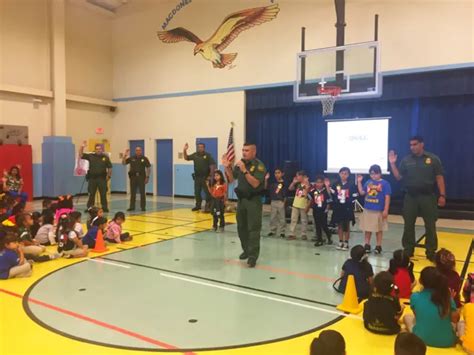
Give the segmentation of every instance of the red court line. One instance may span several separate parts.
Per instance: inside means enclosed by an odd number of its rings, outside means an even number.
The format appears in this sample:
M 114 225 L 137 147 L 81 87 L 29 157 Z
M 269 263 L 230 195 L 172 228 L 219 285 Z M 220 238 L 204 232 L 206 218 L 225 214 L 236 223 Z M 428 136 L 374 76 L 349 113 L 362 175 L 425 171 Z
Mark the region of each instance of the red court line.
M 333 278 L 322 276 L 323 275 L 312 274 L 297 272 L 285 269 L 277 268 L 265 265 L 258 265 L 254 268 L 258 269 L 272 272 L 282 274 L 294 276 L 306 279 L 311 279 L 328 282 L 335 282 L 337 278 Z M 245 263 L 235 260 L 225 260 L 225 263 L 231 265 L 237 265 L 242 267 L 246 267 Z
M 110 324 L 85 316 L 62 308 L 37 300 L 33 298 L 28 298 L 28 302 L 30 302 L 69 316 L 109 329 L 125 335 L 129 336 L 160 347 L 170 350 L 179 350 L 176 346 L 145 336 L 139 334 L 114 325 Z M 24 296 L 4 289 L 0 289 L 0 292 L 22 299 Z M 185 355 L 195 355 L 194 353 L 190 352 L 186 352 Z

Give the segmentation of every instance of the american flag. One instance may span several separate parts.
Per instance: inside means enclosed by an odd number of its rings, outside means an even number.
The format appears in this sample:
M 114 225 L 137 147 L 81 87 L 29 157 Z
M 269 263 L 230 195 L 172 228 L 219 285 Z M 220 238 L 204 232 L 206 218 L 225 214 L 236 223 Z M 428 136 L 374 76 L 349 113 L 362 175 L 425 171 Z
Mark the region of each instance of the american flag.
M 229 162 L 234 162 L 235 158 L 234 142 L 233 131 L 233 127 L 231 127 L 229 135 L 227 148 L 226 157 Z

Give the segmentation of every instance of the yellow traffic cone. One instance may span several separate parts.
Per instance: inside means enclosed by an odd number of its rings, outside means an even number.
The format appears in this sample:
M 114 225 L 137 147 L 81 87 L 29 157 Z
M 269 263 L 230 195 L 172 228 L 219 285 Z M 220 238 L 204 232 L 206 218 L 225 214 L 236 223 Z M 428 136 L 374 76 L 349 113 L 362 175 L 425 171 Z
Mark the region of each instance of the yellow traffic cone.
M 357 294 L 354 277 L 353 275 L 348 275 L 344 296 L 342 304 L 338 305 L 337 308 L 338 310 L 349 313 L 356 314 L 361 312 L 363 308 L 362 304 L 359 304 Z

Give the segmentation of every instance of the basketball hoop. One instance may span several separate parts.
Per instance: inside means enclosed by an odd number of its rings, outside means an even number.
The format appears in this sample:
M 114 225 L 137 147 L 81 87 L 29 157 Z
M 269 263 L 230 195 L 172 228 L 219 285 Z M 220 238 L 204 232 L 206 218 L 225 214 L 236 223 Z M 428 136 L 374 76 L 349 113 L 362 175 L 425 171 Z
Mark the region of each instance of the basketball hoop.
M 337 99 L 341 92 L 341 87 L 337 86 L 319 86 L 317 90 L 318 94 L 322 96 L 321 100 L 322 106 L 322 115 L 324 116 L 333 115 L 334 105 Z

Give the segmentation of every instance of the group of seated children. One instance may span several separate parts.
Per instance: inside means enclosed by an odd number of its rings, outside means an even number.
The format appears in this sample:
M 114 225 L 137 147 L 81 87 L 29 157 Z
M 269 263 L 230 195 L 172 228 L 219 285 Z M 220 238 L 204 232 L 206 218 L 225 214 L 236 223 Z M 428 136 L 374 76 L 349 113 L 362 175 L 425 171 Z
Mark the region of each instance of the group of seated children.
M 455 346 L 459 336 L 467 353 L 474 355 L 474 304 L 470 303 L 474 298 L 474 285 L 466 283 L 464 295 L 466 303 L 463 307 L 460 300 L 462 281 L 455 269 L 455 256 L 447 249 L 440 249 L 435 255 L 435 266 L 425 267 L 420 274 L 419 281 L 421 288 L 419 292 L 412 292 L 416 282 L 413 271 L 413 264 L 406 253 L 402 250 L 397 250 L 393 254 L 388 271 L 379 272 L 375 277 L 371 266 L 367 259 L 367 255 L 362 245 L 356 245 L 351 250 L 351 258 L 345 262 L 342 268 L 340 283 L 337 291 L 344 293 L 349 275 L 353 275 L 358 298 L 367 300 L 364 304 L 363 320 L 366 329 L 376 334 L 398 334 L 404 325 L 405 330 L 416 335 L 428 346 L 445 348 Z M 402 318 L 404 307 L 400 302 L 399 298 L 409 299 L 413 314 L 407 314 Z M 460 322 L 460 310 L 464 307 L 464 320 Z
M 112 220 L 108 224 L 101 208 L 91 207 L 88 211 L 90 216 L 87 222 L 87 232 L 84 232 L 81 220 L 81 213 L 72 209 L 67 212 L 62 209 L 57 209 L 58 205 L 47 200 L 43 202 L 43 211 L 39 213 L 25 213 L 21 208 L 16 215 L 8 216 L 7 205 L 0 200 L 0 279 L 30 276 L 33 262 L 43 262 L 62 257 L 71 258 L 86 257 L 90 249 L 94 248 L 99 230 L 103 233 L 104 240 L 111 243 L 119 243 L 133 239 L 128 233 L 122 233 L 122 225 L 125 221 L 125 216 L 123 212 L 117 212 Z M 45 252 L 48 245 L 57 245 L 57 252 L 50 254 Z M 62 212 L 57 215 L 58 210 Z
M 295 191 L 292 209 L 288 240 L 296 240 L 296 226 L 301 220 L 301 239 L 307 240 L 308 212 L 312 208 L 316 234 L 314 239 L 316 247 L 324 244 L 323 231 L 326 236 L 326 244 L 332 244 L 331 233 L 328 227 L 328 211 L 332 209 L 331 224 L 337 226 L 339 241 L 336 248 L 340 250 L 349 250 L 350 224 L 355 225 L 355 220 L 353 202 L 359 195 L 364 197 L 364 211 L 360 220 L 360 227 L 365 233 L 365 243 L 364 248 L 367 252 L 371 252 L 371 239 L 372 233 L 376 233 L 376 245 L 373 251 L 377 254 L 382 254 L 382 242 L 383 232 L 388 229 L 387 219 L 390 205 L 391 188 L 389 183 L 383 179 L 380 165 L 372 165 L 369 169 L 370 178 L 363 184 L 363 175 L 358 175 L 357 180 L 357 186 L 350 182 L 351 170 L 347 167 L 342 167 L 339 171 L 339 180 L 332 184 L 329 179 L 321 175 L 316 176 L 315 184 L 310 183 L 308 177 L 304 171 L 298 171 L 295 177 L 289 186 L 285 186 L 284 175 L 281 169 L 275 169 L 275 182 L 269 184 L 270 174 L 265 175 L 265 188 L 268 190 L 271 202 L 270 236 L 277 235 L 285 239 L 286 221 L 285 216 L 285 203 L 289 191 Z

